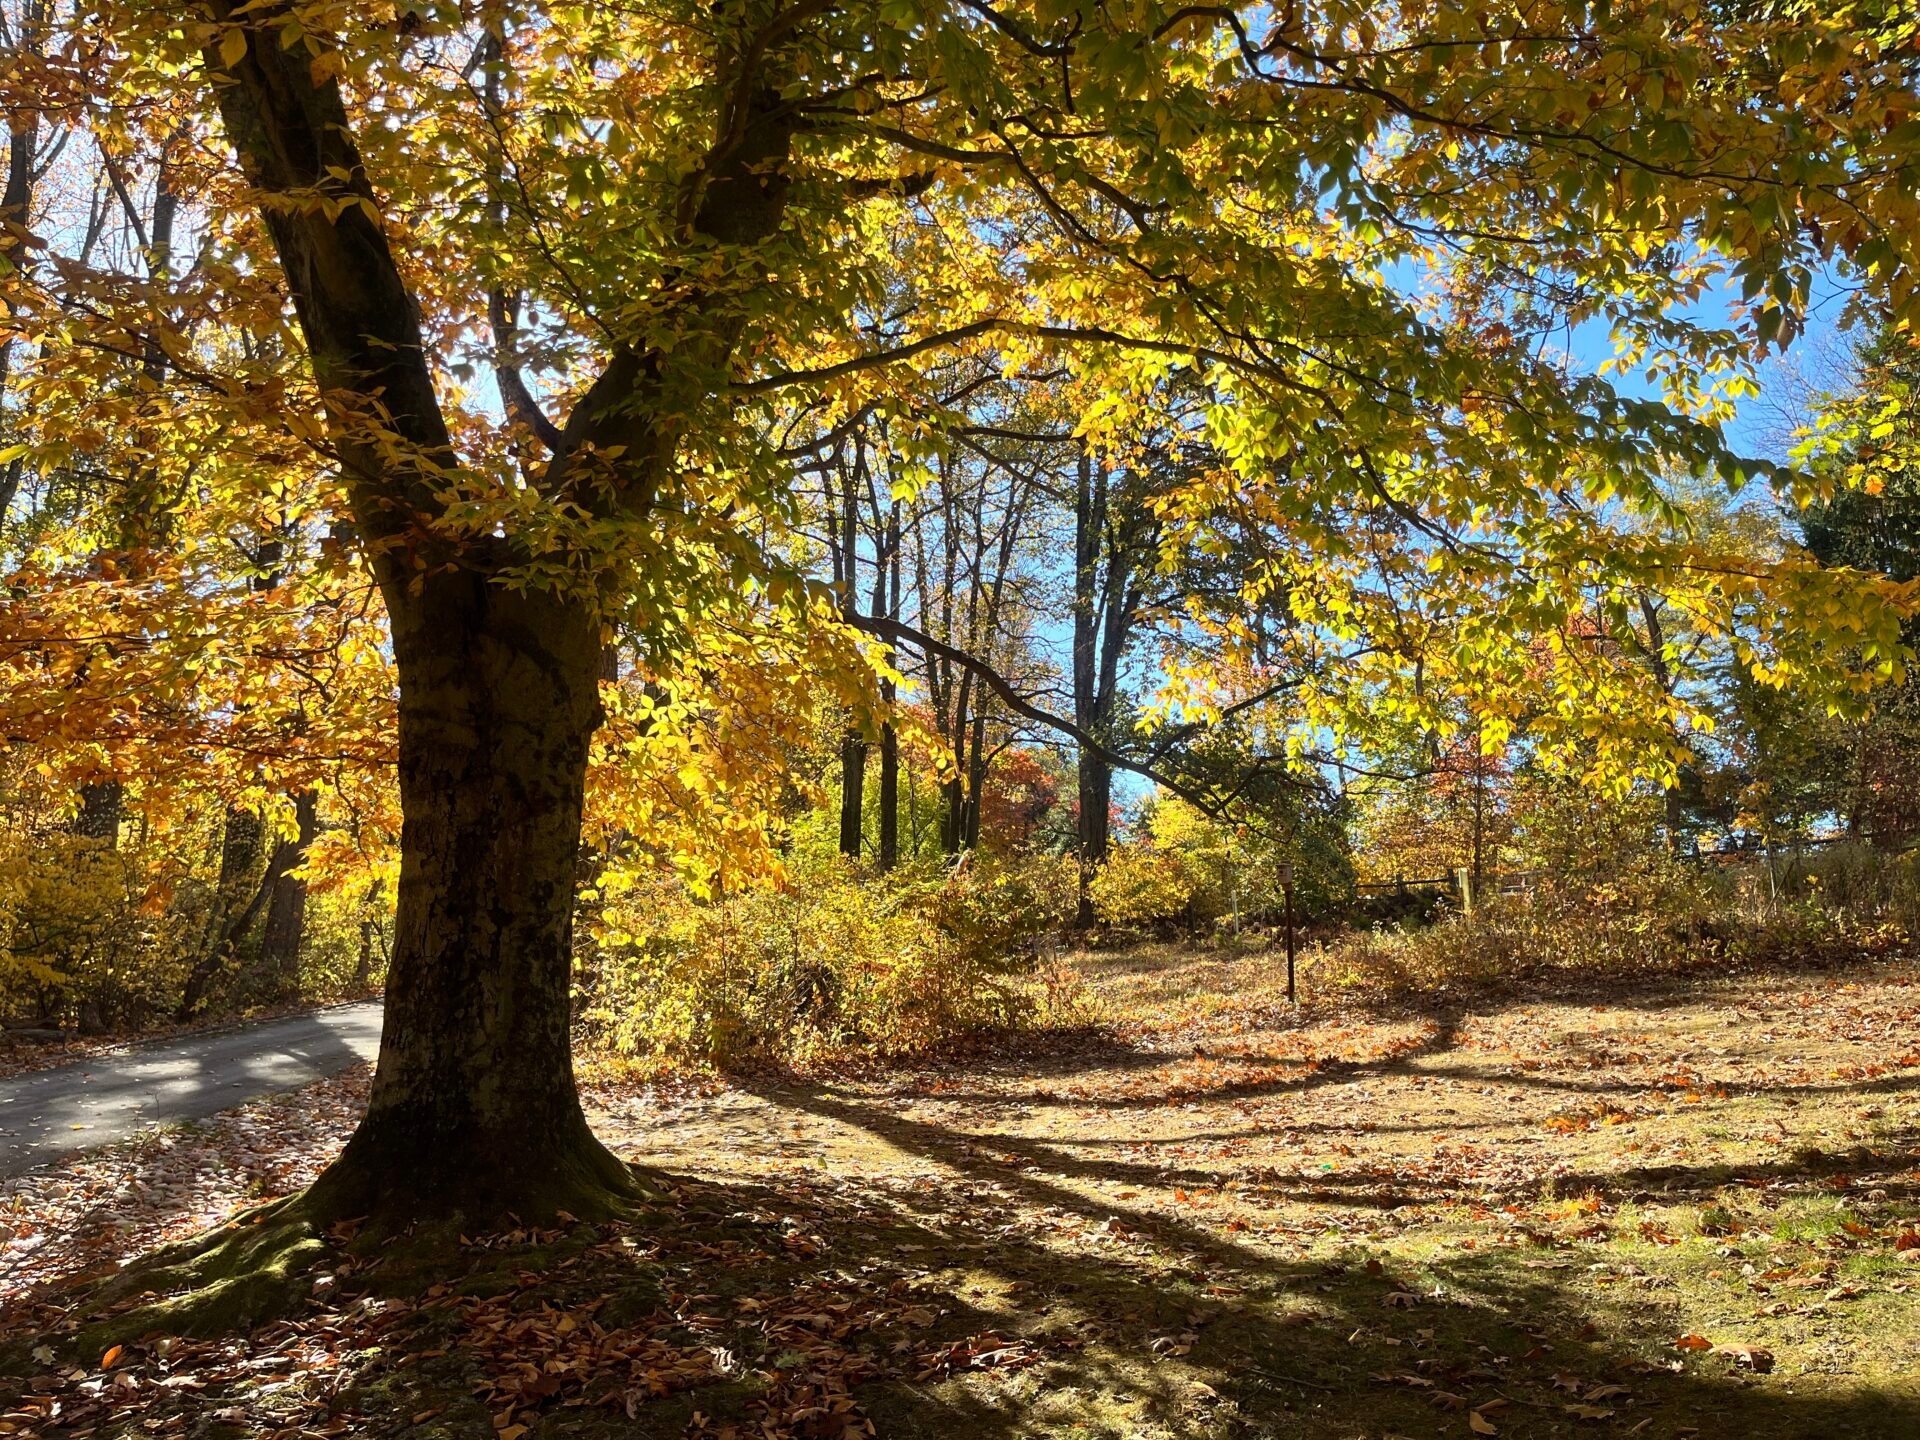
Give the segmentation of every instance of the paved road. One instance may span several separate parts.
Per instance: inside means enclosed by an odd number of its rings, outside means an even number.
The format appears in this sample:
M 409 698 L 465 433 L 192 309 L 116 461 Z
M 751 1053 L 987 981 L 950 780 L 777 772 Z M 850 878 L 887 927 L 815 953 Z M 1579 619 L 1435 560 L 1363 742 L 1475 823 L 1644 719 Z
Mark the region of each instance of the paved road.
M 382 1012 L 378 1001 L 333 1008 L 247 1028 L 169 1042 L 158 1042 L 0 1081 L 0 1178 L 18 1174 L 76 1151 L 109 1143 L 150 1125 L 201 1118 L 259 1096 L 293 1089 L 336 1073 L 377 1053 Z

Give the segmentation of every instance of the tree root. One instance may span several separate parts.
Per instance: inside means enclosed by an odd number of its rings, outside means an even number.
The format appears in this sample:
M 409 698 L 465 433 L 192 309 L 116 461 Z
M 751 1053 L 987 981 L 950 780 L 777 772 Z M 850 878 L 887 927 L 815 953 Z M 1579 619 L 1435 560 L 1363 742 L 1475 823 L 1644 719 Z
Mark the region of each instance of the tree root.
M 294 1196 L 250 1210 L 202 1236 L 163 1247 L 79 1294 L 56 1331 L 36 1337 L 33 1344 L 50 1346 L 61 1359 L 92 1366 L 112 1346 L 150 1334 L 203 1337 L 244 1332 L 284 1312 L 311 1290 L 310 1271 L 332 1248 Z
M 351 1266 L 357 1289 L 388 1296 L 413 1296 L 437 1281 L 459 1278 L 474 1262 L 466 1237 L 544 1223 L 626 1221 L 665 1197 L 626 1165 L 561 1167 L 538 1192 L 518 1197 L 519 1208 L 502 1210 L 496 1189 L 483 1188 L 484 1206 L 443 1185 L 417 1191 L 378 1185 L 345 1155 L 307 1191 L 247 1211 L 204 1235 L 155 1250 L 116 1274 L 69 1295 L 70 1308 L 53 1332 L 34 1337 L 26 1347 L 50 1346 L 61 1360 L 91 1366 L 112 1346 L 155 1334 L 202 1338 L 243 1333 L 289 1313 L 313 1292 L 316 1270 Z M 14 1358 L 7 1347 L 0 1347 L 0 1363 Z

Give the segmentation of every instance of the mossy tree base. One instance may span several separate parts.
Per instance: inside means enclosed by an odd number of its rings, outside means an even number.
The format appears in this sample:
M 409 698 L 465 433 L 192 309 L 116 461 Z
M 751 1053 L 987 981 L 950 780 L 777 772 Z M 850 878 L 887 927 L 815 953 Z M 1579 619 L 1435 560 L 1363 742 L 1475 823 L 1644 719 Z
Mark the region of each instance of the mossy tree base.
M 249 1210 L 203 1235 L 162 1248 L 81 1294 L 59 1334 L 35 1337 L 62 1357 L 89 1364 L 114 1345 L 154 1334 L 199 1338 L 240 1334 L 288 1313 L 314 1293 L 317 1277 L 345 1266 L 356 1271 L 356 1289 L 392 1296 L 411 1295 L 460 1271 L 467 1238 L 511 1228 L 632 1220 L 647 1202 L 665 1198 L 588 1135 L 586 1145 L 505 1171 L 380 1163 L 376 1149 L 351 1146 L 307 1191 Z

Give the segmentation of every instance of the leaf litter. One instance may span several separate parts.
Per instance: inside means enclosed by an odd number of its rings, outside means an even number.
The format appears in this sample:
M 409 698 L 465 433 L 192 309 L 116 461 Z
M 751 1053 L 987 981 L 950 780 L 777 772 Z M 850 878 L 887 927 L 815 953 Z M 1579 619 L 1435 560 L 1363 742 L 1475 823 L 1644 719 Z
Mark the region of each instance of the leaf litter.
M 1890 1035 L 1915 1014 L 1911 967 L 1860 978 L 1761 977 L 1709 993 L 1536 994 L 1441 1014 L 1138 1005 L 1114 985 L 1116 1021 L 1100 1032 L 1024 1038 L 953 1068 L 929 1065 L 837 1077 L 779 1075 L 640 1086 L 605 1078 L 589 1092 L 595 1126 L 617 1149 L 671 1177 L 672 1200 L 634 1224 L 476 1237 L 469 1269 L 411 1297 L 373 1295 L 344 1250 L 321 1263 L 304 1310 L 241 1338 L 142 1337 L 110 1357 L 62 1353 L 62 1287 L 306 1182 L 344 1139 L 365 1096 L 365 1069 L 182 1130 L 146 1136 L 7 1183 L 7 1330 L 49 1335 L 0 1419 L 0 1434 L 168 1434 L 211 1423 L 288 1436 L 389 1430 L 534 1440 L 560 1434 L 685 1434 L 720 1439 L 974 1433 L 967 1423 L 928 1431 L 921 1392 L 955 1415 L 994 1412 L 1017 1434 L 1332 1434 L 1336 1415 L 1382 1434 L 1793 1434 L 1802 1413 L 1845 1435 L 1855 1394 L 1874 1385 L 1904 1404 L 1893 1356 L 1912 1343 L 1917 1128 Z

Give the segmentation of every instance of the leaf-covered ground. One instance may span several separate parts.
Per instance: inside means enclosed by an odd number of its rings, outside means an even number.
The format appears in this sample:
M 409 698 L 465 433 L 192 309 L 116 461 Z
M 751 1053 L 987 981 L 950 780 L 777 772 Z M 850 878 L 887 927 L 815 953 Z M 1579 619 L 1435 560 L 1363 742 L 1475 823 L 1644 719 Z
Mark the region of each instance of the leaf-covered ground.
M 1398 1014 L 1283 1002 L 1270 958 L 1145 952 L 1085 962 L 1109 1020 L 1099 1031 L 1038 1036 L 941 1066 L 652 1087 L 605 1081 L 590 1096 L 600 1133 L 646 1167 L 664 1198 L 630 1224 L 470 1238 L 454 1270 L 404 1283 L 351 1255 L 343 1232 L 298 1311 L 248 1337 L 132 1340 L 115 1353 L 81 1354 L 60 1330 L 72 1276 L 300 1182 L 345 1135 L 364 1074 L 11 1182 L 8 1329 L 50 1335 L 5 1400 L 6 1433 L 132 1435 L 699 1436 L 1384 1436 L 1911 1437 L 1920 1419 L 1920 966 L 1439 1000 Z

